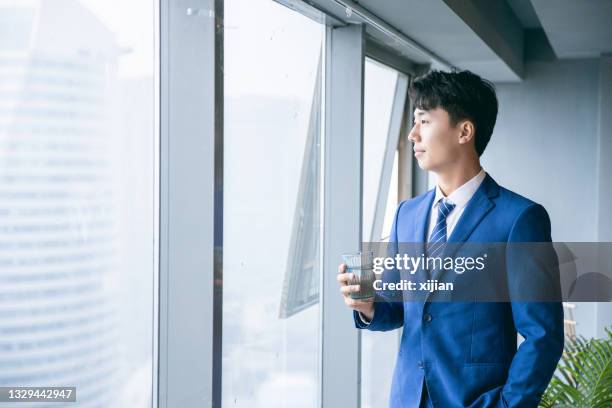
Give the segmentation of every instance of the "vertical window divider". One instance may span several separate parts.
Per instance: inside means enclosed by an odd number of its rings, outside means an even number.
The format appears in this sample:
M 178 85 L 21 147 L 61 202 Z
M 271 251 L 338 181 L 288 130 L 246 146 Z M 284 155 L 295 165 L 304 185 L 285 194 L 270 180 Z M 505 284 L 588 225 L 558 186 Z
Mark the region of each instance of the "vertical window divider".
M 321 282 L 321 315 L 320 338 L 321 361 L 320 370 L 320 407 L 360 407 L 360 333 L 355 328 L 352 315 L 345 305 L 339 292 L 336 277 L 342 253 L 359 250 L 361 242 L 362 202 L 363 122 L 363 105 L 365 50 L 364 25 L 349 25 L 340 27 L 329 27 L 326 42 L 325 122 L 323 196 L 324 205 L 323 226 L 323 278 Z
M 221 400 L 222 257 L 223 161 L 223 0 L 189 0 L 178 2 L 160 2 L 160 164 L 159 279 L 158 404 L 159 408 L 188 407 L 219 407 Z

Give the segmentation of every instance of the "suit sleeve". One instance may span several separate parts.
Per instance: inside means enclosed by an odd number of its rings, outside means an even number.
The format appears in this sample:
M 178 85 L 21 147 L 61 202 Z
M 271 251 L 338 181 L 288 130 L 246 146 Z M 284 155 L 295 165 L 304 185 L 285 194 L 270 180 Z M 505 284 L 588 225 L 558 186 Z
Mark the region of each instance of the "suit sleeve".
M 551 242 L 551 226 L 549 216 L 542 205 L 534 204 L 525 209 L 516 219 L 510 233 L 508 247 L 516 248 L 514 256 L 507 256 L 507 274 L 512 314 L 515 327 L 525 340 L 519 347 L 512 361 L 506 383 L 501 392 L 501 404 L 508 407 L 537 407 L 541 397 L 552 377 L 562 353 L 564 345 L 563 310 L 560 294 L 560 284 L 557 257 Z M 515 243 L 539 243 L 529 245 Z
M 356 328 L 361 329 L 367 329 L 373 331 L 389 331 L 403 326 L 404 315 L 403 302 L 397 299 L 397 295 L 386 293 L 382 291 L 376 291 L 374 302 L 374 315 L 371 321 L 367 322 L 361 317 L 357 311 L 353 311 L 354 319 Z M 397 227 L 398 219 L 401 207 L 405 201 L 399 204 L 395 214 L 390 236 L 387 256 L 393 257 L 398 251 Z M 382 278 L 383 282 L 400 282 L 400 273 L 395 267 L 391 270 L 385 271 Z

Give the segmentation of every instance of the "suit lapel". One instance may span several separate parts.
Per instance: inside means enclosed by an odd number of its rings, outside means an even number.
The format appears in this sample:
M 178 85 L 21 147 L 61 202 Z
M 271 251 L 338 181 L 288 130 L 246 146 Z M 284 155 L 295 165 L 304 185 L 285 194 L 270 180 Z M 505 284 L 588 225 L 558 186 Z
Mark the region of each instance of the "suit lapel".
M 446 246 L 441 256 L 444 257 L 452 257 L 455 252 L 460 248 L 460 243 L 468 241 L 470 236 L 474 230 L 486 215 L 493 209 L 495 205 L 492 199 L 499 194 L 499 185 L 487 174 L 481 185 L 470 200 L 447 241 L 450 245 Z M 436 270 L 432 279 L 440 280 L 445 271 L 443 270 Z
M 488 198 L 483 190 L 479 189 L 471 199 L 457 223 L 447 242 L 454 243 L 466 242 L 473 231 L 484 217 L 494 206 L 493 201 Z M 452 245 L 451 247 L 456 247 L 456 245 Z
M 413 242 L 418 243 L 417 248 L 420 252 L 424 251 L 424 243 L 427 242 L 427 236 L 428 222 L 429 220 L 431 207 L 435 196 L 435 189 L 431 189 L 425 196 L 417 208 L 414 226 L 414 237 Z

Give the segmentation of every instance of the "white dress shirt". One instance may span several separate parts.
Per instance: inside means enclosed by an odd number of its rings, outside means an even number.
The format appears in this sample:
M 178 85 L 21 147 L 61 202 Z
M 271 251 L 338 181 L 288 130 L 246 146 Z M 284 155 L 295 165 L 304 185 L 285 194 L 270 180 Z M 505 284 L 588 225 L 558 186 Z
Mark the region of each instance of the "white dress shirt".
M 438 185 L 436 188 L 435 195 L 430 212 L 427 237 L 430 237 L 437 222 L 439 200 L 444 197 L 456 206 L 453 209 L 448 215 L 446 219 L 447 227 L 447 239 L 451 234 L 459 219 L 463 213 L 468 203 L 480 186 L 486 175 L 485 171 L 481 168 L 480 172 L 471 179 L 462 185 L 446 197 Z M 358 315 L 364 324 L 369 324 L 367 318 L 359 312 Z
M 446 218 L 447 230 L 447 240 L 451 234 L 466 206 L 469 201 L 480 186 L 486 175 L 484 169 L 481 169 L 478 174 L 451 193 L 446 199 L 456 205 Z M 436 191 L 430 214 L 427 237 L 430 237 L 436 224 L 438 213 L 439 200 L 445 197 L 439 186 L 436 186 Z

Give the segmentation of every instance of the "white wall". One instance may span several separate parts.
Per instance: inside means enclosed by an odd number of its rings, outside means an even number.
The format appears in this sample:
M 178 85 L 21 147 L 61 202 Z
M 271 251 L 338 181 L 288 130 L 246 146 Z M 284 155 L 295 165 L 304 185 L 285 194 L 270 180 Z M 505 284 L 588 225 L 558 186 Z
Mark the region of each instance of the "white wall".
M 594 242 L 602 240 L 611 241 L 612 217 L 603 207 L 612 208 L 612 180 L 612 148 L 610 120 L 605 111 L 611 113 L 612 85 L 612 64 L 609 58 L 573 60 L 527 62 L 524 82 L 509 84 L 496 84 L 500 106 L 498 121 L 491 141 L 482 157 L 483 165 L 498 183 L 545 206 L 551 216 L 553 240 L 569 242 Z M 612 303 L 580 303 L 575 311 L 578 333 L 588 336 L 603 335 L 603 326 L 612 324 Z M 606 89 L 601 99 L 601 89 Z

